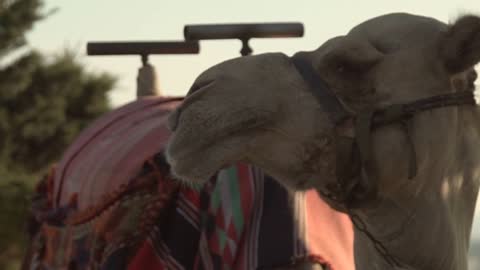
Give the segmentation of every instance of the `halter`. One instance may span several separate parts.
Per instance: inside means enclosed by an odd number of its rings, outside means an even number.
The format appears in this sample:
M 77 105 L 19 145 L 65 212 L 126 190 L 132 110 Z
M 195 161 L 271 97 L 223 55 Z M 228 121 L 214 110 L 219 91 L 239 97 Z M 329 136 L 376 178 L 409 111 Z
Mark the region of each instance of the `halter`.
M 354 119 L 355 137 L 339 136 L 339 142 L 337 148 L 338 161 L 336 170 L 340 185 L 336 190 L 330 190 L 330 197 L 334 195 L 336 200 L 355 206 L 363 201 L 371 201 L 378 196 L 376 188 L 377 180 L 375 165 L 372 157 L 372 132 L 377 128 L 396 123 L 400 123 L 405 127 L 411 152 L 409 166 L 409 178 L 413 178 L 417 171 L 417 166 L 415 149 L 407 122 L 415 115 L 421 112 L 438 108 L 465 105 L 476 105 L 473 92 L 467 91 L 438 95 L 403 104 L 397 104 L 358 113 L 354 113 L 349 110 L 332 90 L 328 88 L 326 83 L 320 78 L 308 59 L 298 54 L 291 58 L 292 62 L 300 74 L 310 87 L 310 90 L 326 112 L 331 122 L 336 126 L 349 119 Z M 360 180 L 370 184 L 372 190 L 368 191 L 359 198 L 353 198 L 353 192 L 358 186 Z M 341 167 L 338 165 L 351 165 Z M 350 168 L 352 170 L 344 170 Z
M 402 124 L 406 133 L 410 151 L 409 164 L 409 179 L 416 177 L 417 169 L 416 151 L 414 146 L 408 121 L 418 113 L 429 110 L 446 107 L 466 105 L 476 105 L 474 93 L 469 91 L 465 91 L 438 95 L 403 104 L 394 104 L 386 107 L 355 113 L 348 110 L 341 100 L 318 75 L 310 61 L 301 54 L 297 54 L 290 59 L 309 87 L 311 92 L 319 102 L 322 108 L 327 114 L 331 122 L 337 127 L 347 120 L 354 120 L 354 128 L 355 132 L 353 137 L 349 137 L 338 134 L 336 171 L 339 184 L 335 186 L 327 186 L 325 190 L 318 190 L 322 195 L 334 202 L 343 204 L 357 229 L 366 234 L 374 244 L 376 249 L 391 266 L 401 266 L 400 262 L 388 252 L 385 246 L 368 231 L 365 224 L 351 209 L 373 201 L 378 198 L 378 179 L 376 166 L 372 153 L 372 133 L 377 128 L 397 123 Z

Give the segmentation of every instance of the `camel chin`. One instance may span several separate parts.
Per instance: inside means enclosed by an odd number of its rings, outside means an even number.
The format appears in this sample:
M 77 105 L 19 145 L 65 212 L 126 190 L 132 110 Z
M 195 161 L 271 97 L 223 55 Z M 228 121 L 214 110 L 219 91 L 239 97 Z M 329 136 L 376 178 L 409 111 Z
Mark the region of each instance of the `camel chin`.
M 171 167 L 171 173 L 173 177 L 184 182 L 188 183 L 199 184 L 203 184 L 215 174 L 221 167 L 213 167 L 210 162 L 204 162 L 202 158 L 193 153 L 189 155 L 189 153 L 182 155 L 176 153 L 171 151 L 167 151 L 167 160 Z
M 192 183 L 201 185 L 205 183 L 215 175 L 220 170 L 233 164 L 240 159 L 238 151 L 231 151 L 238 148 L 230 146 L 235 144 L 235 139 L 224 139 L 218 138 L 216 143 L 213 146 L 211 143 L 197 140 L 183 140 L 183 138 L 189 138 L 190 130 L 180 129 L 173 133 L 170 142 L 167 146 L 166 153 L 166 157 L 171 167 L 171 174 L 176 178 L 187 183 Z

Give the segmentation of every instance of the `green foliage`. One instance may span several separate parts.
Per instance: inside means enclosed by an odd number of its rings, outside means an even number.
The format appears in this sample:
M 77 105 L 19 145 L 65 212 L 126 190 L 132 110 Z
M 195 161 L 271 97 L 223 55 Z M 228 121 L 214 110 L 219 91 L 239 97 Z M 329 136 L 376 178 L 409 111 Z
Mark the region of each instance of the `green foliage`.
M 94 119 L 106 111 L 109 106 L 106 94 L 113 86 L 114 80 L 111 76 L 104 74 L 97 75 L 85 72 L 83 67 L 77 63 L 72 55 L 67 53 L 49 63 L 38 53 L 33 52 L 22 57 L 5 69 L 0 71 L 0 156 L 3 165 L 11 170 L 33 173 L 41 171 L 47 165 L 57 160 L 64 149 L 83 128 Z
M 20 261 L 26 240 L 25 229 L 29 198 L 34 184 L 52 163 L 59 159 L 62 153 L 80 131 L 95 119 L 109 109 L 107 92 L 113 88 L 115 80 L 111 75 L 88 73 L 71 52 L 67 51 L 59 56 L 48 58 L 36 51 L 28 51 L 20 57 L 9 61 L 7 66 L 0 67 L 0 269 L 17 269 Z M 25 34 L 39 20 L 45 17 L 42 11 L 43 0 L 0 0 L 0 63 L 21 47 L 26 44 Z
M 0 57 L 22 46 L 26 43 L 25 37 L 26 31 L 30 30 L 35 22 L 43 18 L 45 14 L 42 14 L 41 8 L 43 5 L 43 0 L 0 0 Z
M 11 174 L 0 170 L 0 179 L 9 179 L 7 183 L 0 181 L 0 239 L 2 239 L 0 242 L 0 269 L 19 269 L 20 261 L 24 254 L 24 250 L 28 239 L 24 229 L 26 224 L 26 214 L 29 208 L 29 202 L 28 197 L 31 192 L 31 188 L 26 180 L 33 176 L 23 175 L 19 173 Z

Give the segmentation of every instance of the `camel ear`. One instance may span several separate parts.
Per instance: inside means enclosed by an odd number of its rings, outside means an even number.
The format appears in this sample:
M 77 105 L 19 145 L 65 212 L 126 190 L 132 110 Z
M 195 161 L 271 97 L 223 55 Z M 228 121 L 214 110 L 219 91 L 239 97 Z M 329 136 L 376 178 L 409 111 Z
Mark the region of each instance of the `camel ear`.
M 446 33 L 444 33 L 440 40 L 440 58 L 442 59 L 447 70 L 452 74 L 458 73 L 464 71 L 478 63 L 480 60 L 480 17 L 472 15 L 467 15 L 460 18 L 452 25 L 450 25 Z

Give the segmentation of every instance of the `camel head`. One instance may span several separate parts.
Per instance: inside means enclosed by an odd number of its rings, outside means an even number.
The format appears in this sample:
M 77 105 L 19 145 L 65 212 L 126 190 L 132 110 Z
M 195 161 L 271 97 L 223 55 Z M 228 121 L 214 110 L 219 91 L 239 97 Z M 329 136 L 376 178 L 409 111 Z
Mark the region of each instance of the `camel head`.
M 355 117 L 336 123 L 332 122 L 326 108 L 314 95 L 310 86 L 289 57 L 281 53 L 269 53 L 228 60 L 207 70 L 197 78 L 182 105 L 170 115 L 169 125 L 173 133 L 167 152 L 167 157 L 176 176 L 187 181 L 200 182 L 207 180 L 220 169 L 237 161 L 244 161 L 259 166 L 283 184 L 292 189 L 316 188 L 320 190 L 327 190 L 338 183 L 338 148 L 341 136 L 355 136 Z M 313 51 L 296 53 L 309 62 L 316 74 L 338 98 L 344 108 L 354 116 L 361 112 L 447 93 L 463 91 L 473 91 L 476 77 L 473 67 L 480 59 L 480 17 L 464 16 L 449 25 L 430 18 L 404 14 L 389 14 L 369 20 L 355 27 L 345 35 L 332 38 Z M 394 192 L 408 181 L 411 155 L 408 145 L 410 135 L 414 145 L 418 174 L 425 174 L 435 155 L 448 154 L 451 149 L 449 143 L 454 138 L 455 116 L 456 107 L 438 109 L 420 113 L 409 121 L 410 130 L 407 135 L 402 125 L 394 124 L 383 127 L 374 132 L 372 150 L 379 181 L 376 185 L 383 193 Z

